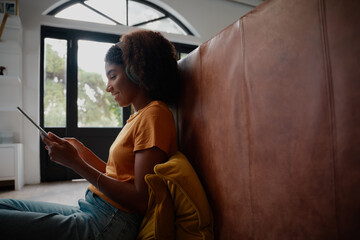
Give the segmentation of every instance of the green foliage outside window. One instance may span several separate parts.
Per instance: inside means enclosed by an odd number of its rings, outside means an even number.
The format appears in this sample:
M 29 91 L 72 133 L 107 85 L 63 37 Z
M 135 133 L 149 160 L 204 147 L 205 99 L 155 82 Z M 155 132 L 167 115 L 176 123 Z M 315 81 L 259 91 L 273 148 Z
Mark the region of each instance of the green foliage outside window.
M 53 50 L 51 44 L 46 44 L 46 73 L 44 96 L 44 125 L 47 127 L 66 127 L 66 70 L 65 66 L 66 62 L 66 58 L 60 57 L 57 52 Z
M 78 127 L 104 127 L 113 126 L 115 122 L 117 126 L 122 126 L 122 113 L 121 109 L 118 105 L 113 99 L 112 95 L 105 91 L 106 85 L 102 78 L 101 74 L 86 72 L 80 69 L 79 68 L 78 77 Z

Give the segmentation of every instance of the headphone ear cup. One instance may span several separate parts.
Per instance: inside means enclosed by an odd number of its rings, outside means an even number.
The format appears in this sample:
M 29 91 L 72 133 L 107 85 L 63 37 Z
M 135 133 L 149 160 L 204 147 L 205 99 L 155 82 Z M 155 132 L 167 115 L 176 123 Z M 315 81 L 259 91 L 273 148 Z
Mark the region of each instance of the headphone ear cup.
M 138 78 L 133 72 L 132 70 L 127 67 L 125 67 L 125 72 L 129 79 L 135 84 L 139 86 L 140 84 L 140 82 Z

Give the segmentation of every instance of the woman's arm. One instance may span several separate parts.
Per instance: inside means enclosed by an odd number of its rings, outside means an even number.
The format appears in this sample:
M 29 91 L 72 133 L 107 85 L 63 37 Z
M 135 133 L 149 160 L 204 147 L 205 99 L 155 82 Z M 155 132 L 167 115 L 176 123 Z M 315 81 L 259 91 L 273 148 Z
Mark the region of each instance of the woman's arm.
M 70 143 L 75 147 L 78 152 L 80 157 L 89 164 L 95 168 L 99 171 L 105 173 L 106 167 L 106 163 L 102 160 L 94 153 L 79 141 L 77 139 L 73 138 L 65 138 L 63 139 L 67 141 Z
M 135 152 L 135 177 L 134 184 L 122 182 L 118 180 L 105 175 L 95 167 L 90 164 L 82 158 L 75 147 L 68 141 L 62 139 L 51 133 L 48 134 L 52 141 L 43 138 L 44 143 L 47 145 L 48 152 L 51 160 L 72 169 L 87 180 L 114 201 L 129 209 L 137 212 L 141 214 L 145 214 L 147 208 L 148 198 L 148 187 L 144 178 L 146 174 L 153 173 L 153 168 L 156 164 L 164 162 L 166 159 L 166 153 L 156 147 Z
M 101 175 L 97 184 L 99 189 L 106 195 L 113 200 L 119 203 L 123 206 L 127 208 L 135 211 L 141 214 L 145 214 L 147 208 L 148 200 L 148 186 L 144 178 L 146 174 L 153 173 L 153 169 L 155 165 L 166 161 L 167 157 L 165 152 L 156 147 L 151 148 L 135 152 L 135 177 L 134 184 L 126 183 L 119 181 L 105 175 Z

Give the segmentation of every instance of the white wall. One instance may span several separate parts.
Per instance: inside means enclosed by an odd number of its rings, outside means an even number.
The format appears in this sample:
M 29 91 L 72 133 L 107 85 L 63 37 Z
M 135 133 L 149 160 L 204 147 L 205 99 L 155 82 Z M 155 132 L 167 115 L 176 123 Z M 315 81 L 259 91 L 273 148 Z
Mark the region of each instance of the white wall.
M 129 28 L 122 26 L 110 26 L 98 24 L 91 24 L 60 19 L 41 15 L 45 10 L 59 0 L 38 0 L 34 1 L 24 0 L 19 0 L 20 11 L 20 15 L 23 27 L 23 106 L 26 111 L 37 117 L 36 122 L 39 122 L 39 84 L 40 40 L 40 26 L 44 25 L 71 28 L 120 34 L 127 32 Z M 189 36 L 179 36 L 172 34 L 165 34 L 171 41 L 199 44 L 206 41 L 226 27 L 248 12 L 253 9 L 253 7 L 229 1 L 223 0 L 162 0 L 163 5 L 171 7 L 196 29 L 200 36 L 199 37 Z M 23 124 L 24 162 L 25 184 L 34 184 L 40 182 L 39 138 L 38 131 L 25 120 Z M 155 2 L 160 2 L 157 0 L 152 0 Z

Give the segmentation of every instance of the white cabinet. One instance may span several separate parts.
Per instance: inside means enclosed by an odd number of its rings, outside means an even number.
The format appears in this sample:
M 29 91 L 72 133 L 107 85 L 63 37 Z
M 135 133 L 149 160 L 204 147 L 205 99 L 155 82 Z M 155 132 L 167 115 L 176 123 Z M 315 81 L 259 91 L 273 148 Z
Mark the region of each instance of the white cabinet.
M 18 190 L 22 188 L 24 184 L 23 173 L 23 155 L 22 144 L 0 144 L 0 181 L 3 181 L 14 180 L 15 185 L 15 189 Z

